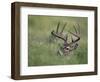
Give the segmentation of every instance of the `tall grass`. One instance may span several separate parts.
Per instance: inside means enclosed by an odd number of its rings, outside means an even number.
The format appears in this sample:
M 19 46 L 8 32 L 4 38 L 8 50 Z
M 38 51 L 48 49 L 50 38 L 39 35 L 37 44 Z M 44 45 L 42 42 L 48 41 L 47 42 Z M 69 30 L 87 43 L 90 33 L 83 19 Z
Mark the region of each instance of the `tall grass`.
M 87 36 L 87 18 L 85 17 L 67 17 L 61 16 L 63 17 L 57 16 L 59 17 L 55 16 L 35 16 L 29 15 L 28 18 L 28 66 L 37 66 L 54 65 L 66 65 L 71 64 L 69 65 L 74 64 L 84 64 L 88 63 L 87 60 L 88 59 L 87 56 L 88 55 L 87 52 L 88 51 L 87 48 L 88 47 L 87 44 L 88 37 Z M 59 47 L 57 42 L 51 42 L 51 43 L 49 42 L 51 34 L 51 31 L 56 29 L 56 27 L 59 21 L 60 23 L 61 21 L 60 27 L 61 29 L 66 22 L 67 22 L 67 25 L 64 31 L 66 34 L 68 30 L 69 30 L 73 32 L 74 32 L 73 25 L 73 24 L 76 25 L 76 23 L 80 24 L 81 28 L 80 27 L 81 31 L 81 38 L 79 42 L 79 45 L 77 49 L 71 52 L 71 54 L 67 56 L 63 56 L 57 55 L 57 51 Z M 70 36 L 70 34 L 68 35 Z M 70 37 L 68 38 L 70 39 Z

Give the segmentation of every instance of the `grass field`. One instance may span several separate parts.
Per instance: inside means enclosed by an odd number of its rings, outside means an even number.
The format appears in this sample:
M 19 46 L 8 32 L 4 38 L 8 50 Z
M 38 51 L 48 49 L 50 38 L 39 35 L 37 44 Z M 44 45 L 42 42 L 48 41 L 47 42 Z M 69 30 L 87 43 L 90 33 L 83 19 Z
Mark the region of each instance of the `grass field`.
M 87 31 L 88 33 L 87 26 L 88 26 L 87 23 L 88 21 L 86 17 L 67 17 L 61 16 L 63 17 L 59 16 L 58 17 L 56 16 L 41 16 L 29 15 L 28 18 L 28 66 L 38 66 L 55 65 L 67 65 L 71 64 L 69 65 L 80 64 L 84 64 L 88 63 L 87 57 L 88 53 L 87 47 L 88 43 L 86 42 L 88 42 Z M 77 24 L 76 23 L 80 24 L 80 31 L 81 31 L 80 35 L 81 39 L 80 39 L 78 48 L 71 53 L 72 54 L 67 56 L 63 56 L 57 55 L 58 45 L 58 43 L 56 42 L 50 42 L 51 31 L 56 29 L 58 22 L 61 22 L 60 26 L 62 29 L 62 27 L 67 21 L 67 26 L 65 28 L 64 32 L 68 33 L 66 32 L 69 30 L 73 32 L 74 31 L 73 29 L 73 25 Z

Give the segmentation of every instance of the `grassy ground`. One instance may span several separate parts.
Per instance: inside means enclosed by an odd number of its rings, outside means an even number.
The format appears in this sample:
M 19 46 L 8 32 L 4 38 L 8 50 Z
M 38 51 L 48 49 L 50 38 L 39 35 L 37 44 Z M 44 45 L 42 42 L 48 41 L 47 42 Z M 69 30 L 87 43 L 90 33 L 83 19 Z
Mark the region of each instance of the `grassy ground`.
M 77 64 L 86 64 L 87 62 L 87 50 L 88 52 L 87 47 L 87 39 L 88 41 L 87 32 L 88 32 L 87 29 L 87 18 L 85 17 L 65 17 L 49 16 L 35 16 L 29 15 L 28 20 L 28 65 L 31 66 L 37 66 L 54 65 L 60 65 Z M 81 28 L 80 27 L 81 31 L 81 38 L 79 42 L 79 47 L 70 54 L 72 55 L 66 56 L 61 56 L 57 55 L 58 46 L 57 42 L 50 42 L 51 31 L 56 29 L 57 24 L 59 23 L 57 22 L 61 22 L 60 26 L 62 29 L 62 27 L 67 21 L 67 25 L 64 31 L 66 34 L 68 30 L 69 30 L 73 32 L 74 31 L 73 26 L 73 24 L 77 24 L 76 23 L 80 24 Z

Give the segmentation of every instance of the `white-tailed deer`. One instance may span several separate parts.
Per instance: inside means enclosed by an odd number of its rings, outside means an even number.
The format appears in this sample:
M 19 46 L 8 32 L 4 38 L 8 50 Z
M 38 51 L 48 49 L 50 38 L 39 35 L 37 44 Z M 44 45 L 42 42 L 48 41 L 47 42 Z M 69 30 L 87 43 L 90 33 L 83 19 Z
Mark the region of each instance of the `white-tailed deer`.
M 60 32 L 59 31 L 60 21 L 57 26 L 56 31 L 53 30 L 51 33 L 56 39 L 57 37 L 59 41 L 60 38 L 63 42 L 62 46 L 61 44 L 59 51 L 58 49 L 58 53 L 61 55 L 68 55 L 71 51 L 75 50 L 78 46 L 78 42 L 80 39 L 80 26 L 81 25 L 77 24 L 78 29 L 77 30 L 74 24 L 73 27 L 75 31 L 75 33 L 70 31 L 67 32 L 70 33 L 71 37 L 71 41 L 69 43 L 68 40 L 68 34 L 65 34 L 64 36 L 63 32 L 65 28 L 65 27 L 67 24 L 68 23 L 64 24 L 64 25 Z M 74 37 L 74 38 L 73 39 L 73 37 Z M 62 53 L 63 53 L 64 54 L 62 54 Z

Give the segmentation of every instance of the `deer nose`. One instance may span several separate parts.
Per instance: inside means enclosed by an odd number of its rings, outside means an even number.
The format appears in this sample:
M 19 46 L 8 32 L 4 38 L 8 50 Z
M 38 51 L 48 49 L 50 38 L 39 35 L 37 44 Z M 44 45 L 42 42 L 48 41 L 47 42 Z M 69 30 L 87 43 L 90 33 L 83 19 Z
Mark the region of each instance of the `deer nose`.
M 69 50 L 69 47 L 66 47 L 66 50 Z

